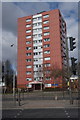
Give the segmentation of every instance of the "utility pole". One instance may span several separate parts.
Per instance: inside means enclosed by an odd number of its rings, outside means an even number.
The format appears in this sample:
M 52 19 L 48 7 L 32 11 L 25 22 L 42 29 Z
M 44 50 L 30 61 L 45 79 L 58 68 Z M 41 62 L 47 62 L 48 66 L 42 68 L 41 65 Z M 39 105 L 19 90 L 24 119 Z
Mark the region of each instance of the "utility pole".
M 69 36 L 70 47 L 70 51 L 72 51 L 76 48 L 75 43 L 76 45 L 75 38 L 71 37 L 70 38 Z M 73 57 L 71 57 L 72 69 L 72 73 L 75 74 L 76 74 L 75 66 L 75 62 L 77 59 Z M 71 81 L 69 77 L 69 83 L 70 83 L 69 87 L 70 99 L 70 104 L 73 104 L 72 94 Z
M 14 104 L 16 102 L 16 98 L 15 91 L 15 73 L 14 71 L 13 78 L 13 98 Z

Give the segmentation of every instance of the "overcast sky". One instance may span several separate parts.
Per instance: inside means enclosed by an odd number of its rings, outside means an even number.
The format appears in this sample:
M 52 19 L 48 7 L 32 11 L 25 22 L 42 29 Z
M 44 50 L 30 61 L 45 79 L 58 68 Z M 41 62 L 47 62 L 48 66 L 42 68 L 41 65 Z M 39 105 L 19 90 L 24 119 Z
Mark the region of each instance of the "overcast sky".
M 78 40 L 78 4 L 77 0 L 75 1 L 77 2 L 48 2 L 50 0 L 46 0 L 47 2 L 2 2 L 2 59 L 4 60 L 9 59 L 13 65 L 14 69 L 15 68 L 17 64 L 16 65 L 17 57 L 17 19 L 20 17 L 26 16 L 30 15 L 35 14 L 38 12 L 51 10 L 54 9 L 60 9 L 61 12 L 66 22 L 67 26 L 67 36 L 71 36 L 76 38 L 76 43 L 77 49 L 75 49 L 73 53 L 71 51 L 71 56 L 78 57 L 78 43 L 79 45 Z M 14 44 L 14 46 L 12 47 L 9 46 L 12 44 Z M 43 1 L 41 0 L 34 0 L 37 1 Z

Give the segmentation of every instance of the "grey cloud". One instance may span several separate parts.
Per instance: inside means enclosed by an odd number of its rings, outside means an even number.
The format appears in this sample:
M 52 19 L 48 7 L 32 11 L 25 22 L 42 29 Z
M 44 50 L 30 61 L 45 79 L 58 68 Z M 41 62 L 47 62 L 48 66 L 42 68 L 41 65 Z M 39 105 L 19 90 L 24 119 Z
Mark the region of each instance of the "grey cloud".
M 17 6 L 12 3 L 2 3 L 2 30 L 10 31 L 14 33 L 15 36 L 17 32 L 17 19 L 18 17 L 22 17 L 25 16 L 25 13 Z

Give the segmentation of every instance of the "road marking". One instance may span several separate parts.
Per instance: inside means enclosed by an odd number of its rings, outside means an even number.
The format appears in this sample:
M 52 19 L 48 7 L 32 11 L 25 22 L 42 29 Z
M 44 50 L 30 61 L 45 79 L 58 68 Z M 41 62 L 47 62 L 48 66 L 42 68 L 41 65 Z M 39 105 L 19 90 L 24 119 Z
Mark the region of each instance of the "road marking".
M 68 118 L 70 117 L 69 115 Z
M 68 113 L 65 114 L 68 115 Z
M 20 113 L 22 112 L 21 110 Z
M 14 116 L 15 119 L 17 116 Z
M 20 113 L 17 113 L 17 115 L 20 115 Z

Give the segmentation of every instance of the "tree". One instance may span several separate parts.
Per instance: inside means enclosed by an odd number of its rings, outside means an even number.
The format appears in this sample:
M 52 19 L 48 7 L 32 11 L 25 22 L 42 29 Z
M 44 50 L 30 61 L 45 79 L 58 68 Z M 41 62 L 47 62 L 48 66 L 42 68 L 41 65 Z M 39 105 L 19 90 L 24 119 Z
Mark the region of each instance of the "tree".
M 51 69 L 50 77 L 51 76 L 52 78 L 53 76 L 55 80 L 56 79 L 62 76 L 63 74 L 63 70 L 57 67 L 53 66 Z
M 2 62 L 2 72 L 3 76 L 2 74 L 3 78 L 2 76 L 2 81 L 6 82 L 5 83 L 6 88 L 8 89 L 12 89 L 13 83 L 13 79 L 14 69 L 13 71 L 12 66 L 9 60 L 4 61 L 6 62 Z

